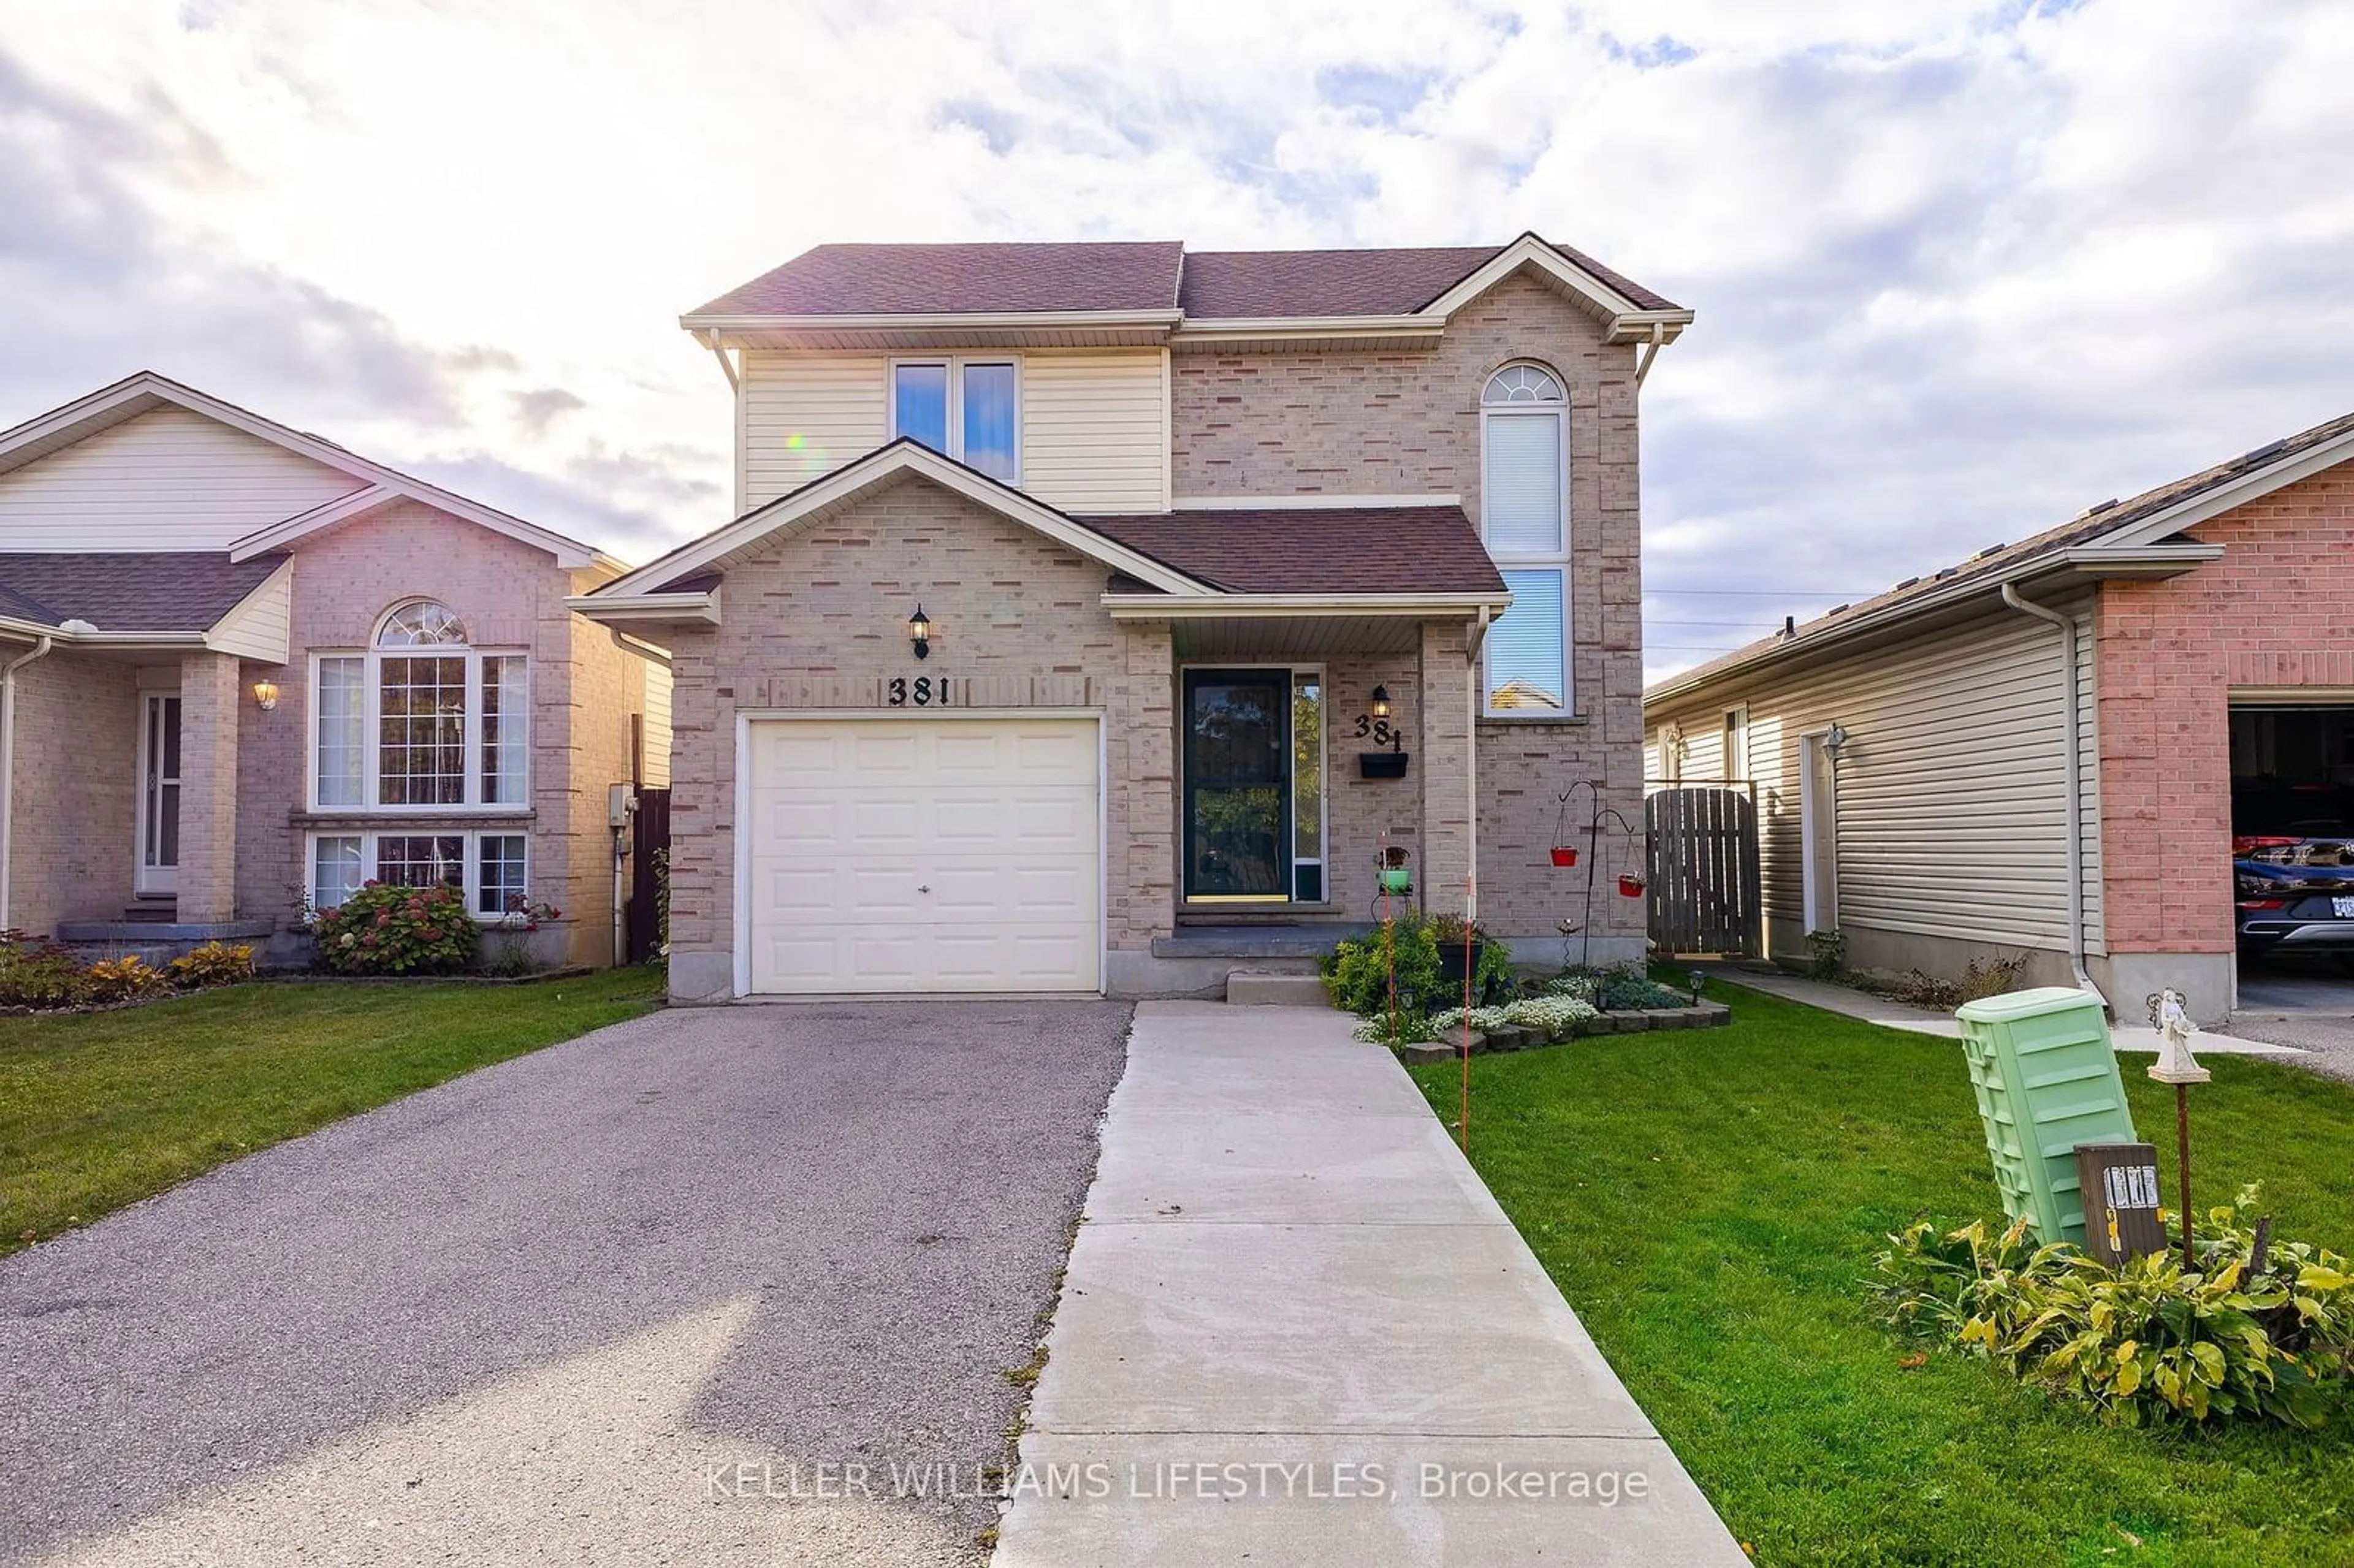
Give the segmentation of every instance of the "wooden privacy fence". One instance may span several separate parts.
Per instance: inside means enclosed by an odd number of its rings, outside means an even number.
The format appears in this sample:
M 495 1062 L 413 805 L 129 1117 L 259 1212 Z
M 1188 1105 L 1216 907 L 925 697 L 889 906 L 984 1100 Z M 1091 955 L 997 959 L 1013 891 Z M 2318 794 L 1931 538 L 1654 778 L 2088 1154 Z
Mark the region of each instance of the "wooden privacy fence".
M 1659 954 L 1762 955 L 1762 905 L 1757 818 L 1754 800 L 1745 784 L 1717 787 L 1672 787 L 1649 795 L 1644 804 L 1649 863 L 1646 909 L 1649 936 Z
M 640 787 L 636 792 L 637 808 L 632 823 L 631 884 L 625 913 L 626 953 L 630 962 L 644 962 L 657 951 L 661 940 L 656 856 L 670 844 L 670 789 Z

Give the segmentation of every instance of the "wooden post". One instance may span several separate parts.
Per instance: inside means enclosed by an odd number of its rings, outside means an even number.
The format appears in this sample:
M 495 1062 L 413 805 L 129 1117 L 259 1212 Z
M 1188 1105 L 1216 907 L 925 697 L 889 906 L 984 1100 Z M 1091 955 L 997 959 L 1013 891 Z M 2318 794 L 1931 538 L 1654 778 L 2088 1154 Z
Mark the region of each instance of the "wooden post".
M 2180 1229 L 2184 1267 L 2187 1272 L 2196 1272 L 2197 1264 L 2193 1248 L 2189 1120 L 2188 1112 L 2187 1084 L 2177 1082 L 2177 1095 L 2180 1202 Z

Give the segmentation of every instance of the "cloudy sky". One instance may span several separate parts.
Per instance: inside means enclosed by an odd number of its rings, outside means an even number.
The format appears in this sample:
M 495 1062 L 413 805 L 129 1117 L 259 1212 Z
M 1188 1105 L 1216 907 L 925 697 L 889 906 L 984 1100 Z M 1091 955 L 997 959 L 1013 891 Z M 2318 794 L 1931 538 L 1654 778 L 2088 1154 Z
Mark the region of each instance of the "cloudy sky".
M 1150 237 L 1218 248 L 1495 242 L 1530 228 L 1578 245 L 1701 313 L 1645 389 L 1648 625 L 1656 675 L 1766 629 L 2354 408 L 2354 19 L 2329 1 L 1612 0 L 1577 6 L 1374 0 L 945 5 L 884 0 L 0 0 L 0 426 L 150 366 L 638 558 L 722 520 L 729 420 L 719 371 L 674 325 L 678 313 L 821 240 Z

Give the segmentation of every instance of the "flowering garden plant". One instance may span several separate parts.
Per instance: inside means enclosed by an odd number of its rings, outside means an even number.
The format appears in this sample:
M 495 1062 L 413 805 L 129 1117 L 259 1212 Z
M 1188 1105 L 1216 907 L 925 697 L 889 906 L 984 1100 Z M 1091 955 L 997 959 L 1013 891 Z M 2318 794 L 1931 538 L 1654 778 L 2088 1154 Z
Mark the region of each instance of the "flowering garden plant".
M 482 929 L 468 910 L 461 888 L 444 885 L 411 888 L 369 881 L 337 907 L 320 911 L 313 925 L 321 965 L 334 972 L 363 975 L 458 972 L 468 969 L 477 958 Z

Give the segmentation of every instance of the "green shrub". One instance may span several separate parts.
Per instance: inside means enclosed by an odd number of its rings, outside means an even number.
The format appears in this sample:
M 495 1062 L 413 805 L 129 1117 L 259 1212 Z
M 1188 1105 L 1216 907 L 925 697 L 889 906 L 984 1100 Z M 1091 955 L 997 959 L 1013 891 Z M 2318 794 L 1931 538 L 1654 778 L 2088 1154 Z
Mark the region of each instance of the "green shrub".
M 2251 1187 L 2230 1207 L 2215 1208 L 2193 1245 L 2200 1270 L 2187 1272 L 2174 1252 L 2134 1259 L 2113 1270 L 2069 1243 L 2030 1245 L 2023 1220 L 1993 1236 L 1980 1222 L 1940 1236 L 1929 1223 L 1915 1224 L 1879 1256 L 1876 1287 L 1886 1322 L 1902 1330 L 1946 1340 L 2057 1394 L 2091 1406 L 2104 1420 L 2136 1425 L 2238 1416 L 2306 1427 L 2320 1426 L 2342 1398 L 2354 1346 L 2354 1280 L 2343 1257 L 2306 1244 L 2272 1244 L 2257 1269 Z
M 251 947 L 210 941 L 171 961 L 165 969 L 171 985 L 183 989 L 195 989 L 250 980 L 254 973 L 254 954 Z
M 1334 1006 L 1365 1017 L 1386 1014 L 1391 1004 L 1391 963 L 1395 962 L 1397 1006 L 1402 1012 L 1426 1013 L 1432 1002 L 1443 999 L 1437 944 L 1432 925 L 1416 916 L 1404 915 L 1363 937 L 1341 939 L 1333 952 L 1320 959 L 1319 968 Z
M 73 1006 L 88 999 L 89 988 L 85 968 L 72 950 L 52 941 L 34 939 L 22 930 L 0 930 L 0 1006 L 42 1009 Z
M 332 971 L 349 974 L 450 973 L 466 969 L 475 959 L 481 941 L 481 928 L 467 909 L 461 889 L 449 885 L 409 887 L 370 882 L 350 895 L 339 907 L 319 912 L 313 925 L 321 965 Z

